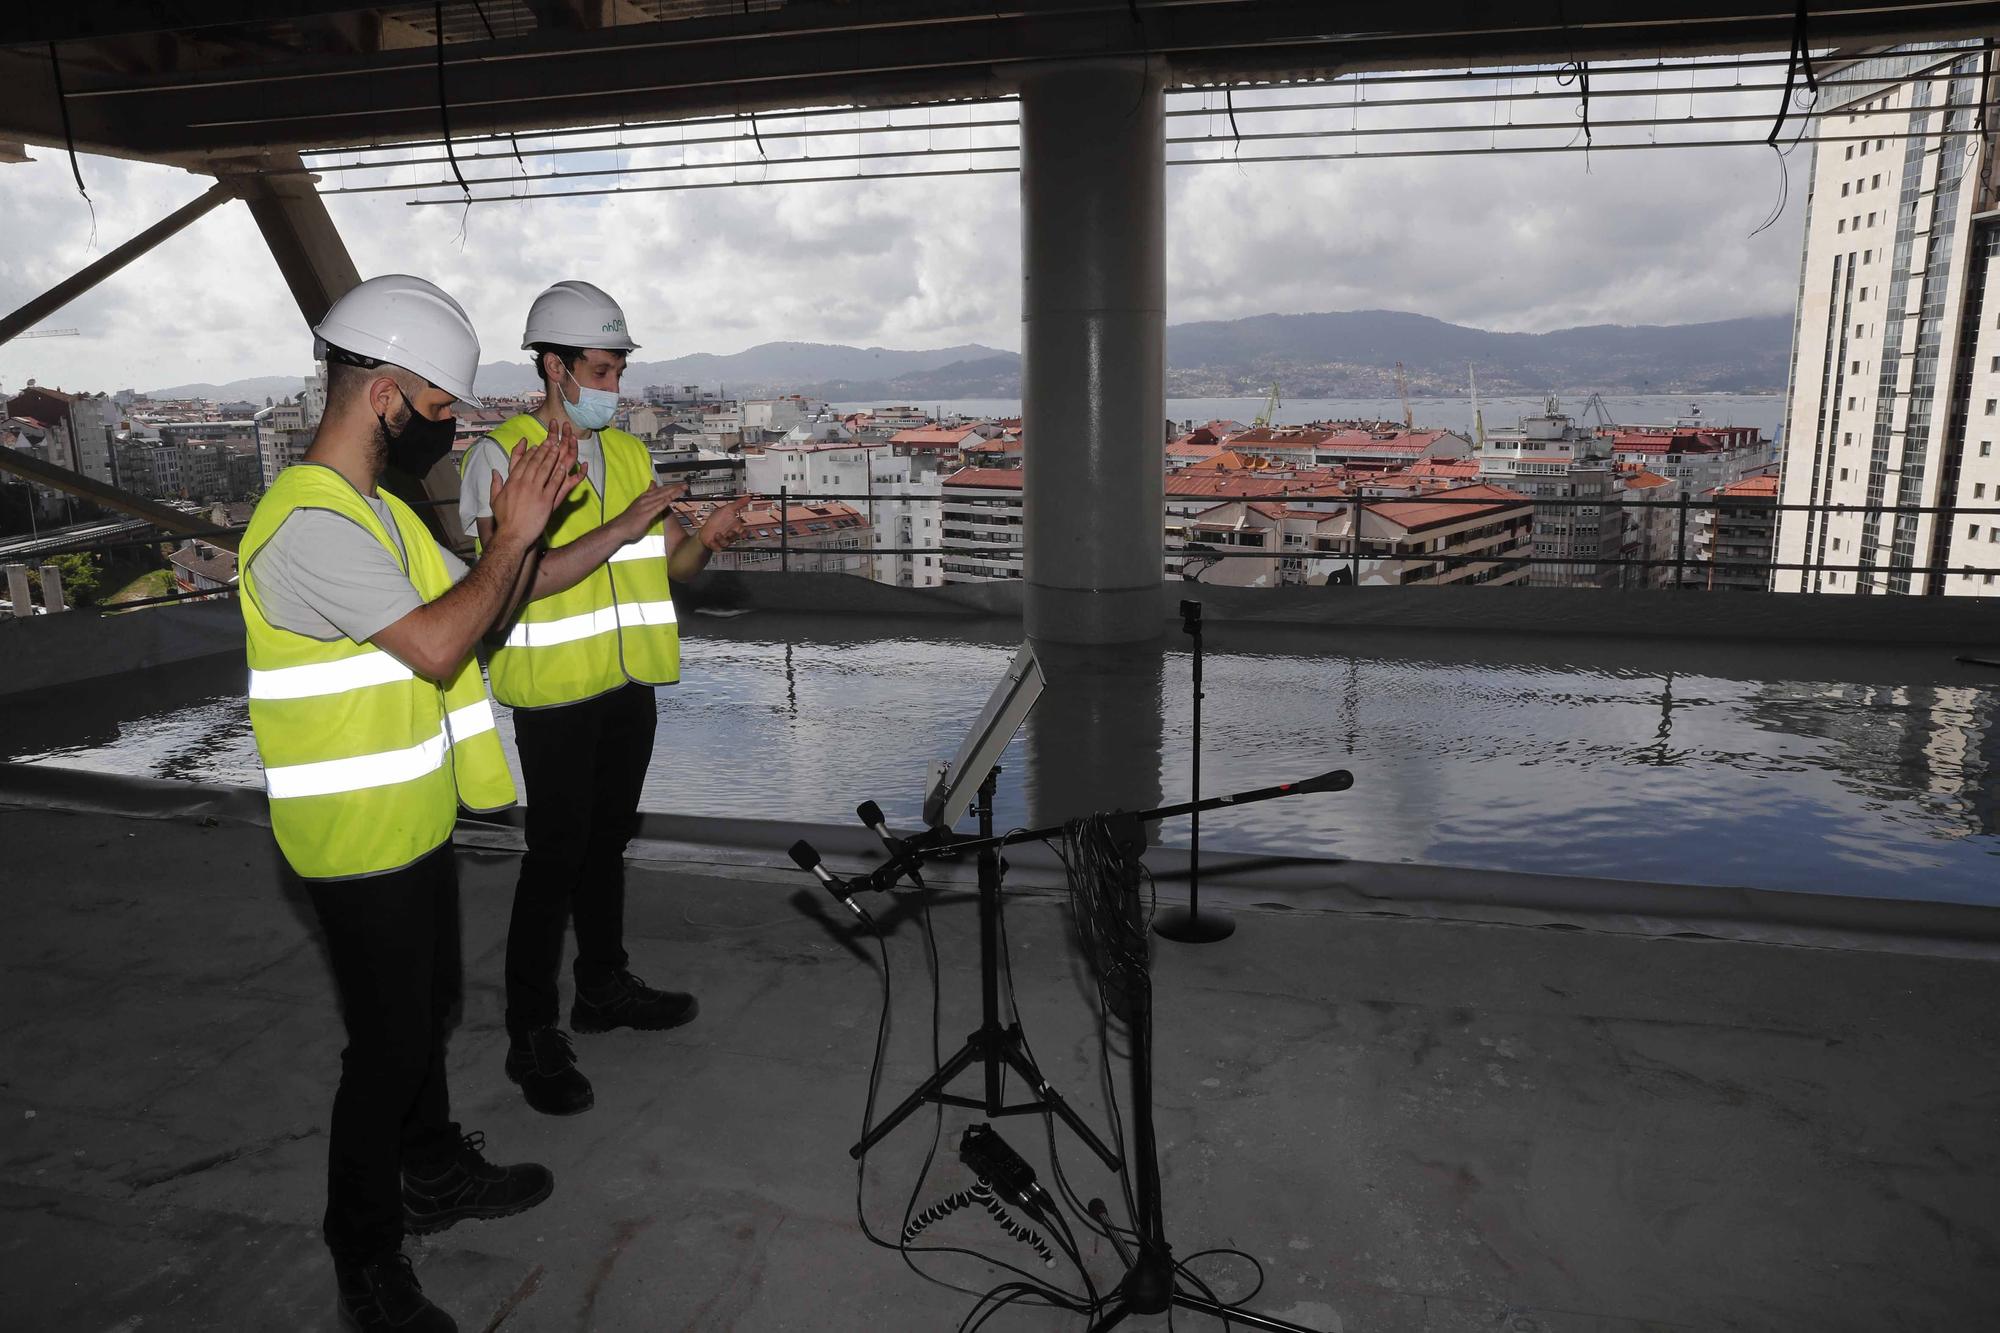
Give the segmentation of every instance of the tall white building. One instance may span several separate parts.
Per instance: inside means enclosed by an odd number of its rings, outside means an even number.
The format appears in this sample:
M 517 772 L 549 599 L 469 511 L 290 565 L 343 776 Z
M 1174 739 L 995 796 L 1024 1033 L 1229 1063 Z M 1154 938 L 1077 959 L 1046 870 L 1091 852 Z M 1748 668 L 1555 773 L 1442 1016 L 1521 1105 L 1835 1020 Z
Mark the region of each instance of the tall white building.
M 1938 54 L 1929 44 L 1892 48 L 1838 68 L 1835 88 L 1823 89 L 1812 168 L 1782 465 L 1782 504 L 1938 510 L 1930 513 L 1780 512 L 1774 587 L 1777 591 L 1994 595 L 2000 572 L 1964 572 L 1968 566 L 2000 571 L 1999 516 L 1958 512 L 2000 501 L 2000 306 L 1991 259 L 2000 242 L 1994 183 L 1982 165 L 1991 143 L 1977 135 L 1987 56 Z

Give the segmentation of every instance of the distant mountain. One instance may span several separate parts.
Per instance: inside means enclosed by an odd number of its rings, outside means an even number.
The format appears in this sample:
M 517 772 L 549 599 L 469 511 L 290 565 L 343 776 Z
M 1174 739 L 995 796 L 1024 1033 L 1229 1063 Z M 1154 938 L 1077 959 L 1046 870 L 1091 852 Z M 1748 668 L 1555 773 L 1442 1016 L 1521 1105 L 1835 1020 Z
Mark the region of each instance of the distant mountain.
M 304 378 L 297 376 L 260 376 L 231 381 L 222 385 L 200 382 L 143 391 L 154 399 L 200 398 L 217 402 L 250 401 L 261 405 L 266 396 L 278 401 L 299 394 L 304 386 Z
M 665 361 L 634 361 L 628 365 L 623 382 L 631 392 L 649 385 L 698 385 L 707 390 L 722 388 L 736 396 L 817 391 L 819 385 L 855 383 L 881 384 L 959 363 L 1016 355 L 976 344 L 924 350 L 909 350 L 795 342 L 772 342 L 732 354 L 697 353 Z M 511 361 L 481 364 L 477 383 L 483 393 L 512 394 L 539 387 L 529 355 Z
M 1467 365 L 1476 365 L 1482 393 L 1530 394 L 1548 390 L 1632 393 L 1783 391 L 1792 336 L 1788 316 L 1776 315 L 1688 325 L 1595 325 L 1535 334 L 1484 331 L 1406 312 L 1357 311 L 1300 315 L 1269 315 L 1171 326 L 1166 333 L 1170 396 L 1208 396 L 1259 391 L 1275 379 L 1289 398 L 1393 396 L 1395 364 L 1403 362 L 1414 394 L 1456 396 L 1466 393 Z
M 1260 396 L 1274 379 L 1288 398 L 1393 397 L 1396 363 L 1403 362 L 1413 396 L 1460 396 L 1466 392 L 1467 366 L 1476 366 L 1482 393 L 1519 396 L 1551 391 L 1621 393 L 1782 392 L 1791 343 L 1789 317 L 1776 315 L 1688 325 L 1593 325 L 1537 334 L 1486 331 L 1406 312 L 1373 310 L 1295 315 L 1267 315 L 1169 326 L 1165 340 L 1169 397 Z M 744 397 L 795 392 L 839 402 L 903 399 L 917 405 L 950 398 L 1019 397 L 1020 354 L 975 344 L 922 350 L 774 341 L 728 355 L 706 353 L 629 364 L 623 383 L 634 397 L 647 385 L 695 385 Z M 281 398 L 301 390 L 298 377 L 267 376 L 216 384 L 193 384 L 152 391 L 154 397 Z M 528 356 L 481 365 L 477 382 L 482 393 L 509 396 L 538 386 Z

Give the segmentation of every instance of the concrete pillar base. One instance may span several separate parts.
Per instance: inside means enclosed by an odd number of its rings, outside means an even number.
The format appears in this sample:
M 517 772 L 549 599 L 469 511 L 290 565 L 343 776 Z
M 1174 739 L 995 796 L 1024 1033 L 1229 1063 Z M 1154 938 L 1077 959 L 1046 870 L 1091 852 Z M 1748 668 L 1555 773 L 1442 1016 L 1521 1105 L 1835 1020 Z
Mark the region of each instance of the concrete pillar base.
M 1162 594 L 1159 585 L 1128 589 L 1073 589 L 1031 583 L 1027 584 L 1024 611 L 1024 628 L 1027 636 L 1039 642 L 1088 645 L 1144 644 L 1159 640 L 1167 631 Z

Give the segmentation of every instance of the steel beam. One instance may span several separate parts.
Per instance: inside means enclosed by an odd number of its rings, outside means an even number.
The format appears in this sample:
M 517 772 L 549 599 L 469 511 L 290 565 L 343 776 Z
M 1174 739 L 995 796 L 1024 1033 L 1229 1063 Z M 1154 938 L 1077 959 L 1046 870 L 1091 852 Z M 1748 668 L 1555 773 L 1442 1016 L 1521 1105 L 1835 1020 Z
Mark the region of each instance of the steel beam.
M 0 448 L 0 472 L 85 499 L 152 524 L 166 532 L 182 535 L 206 534 L 215 526 L 202 515 L 188 513 L 144 498 L 76 472 L 40 460 L 22 451 Z M 238 538 L 226 535 L 203 535 L 202 540 L 219 547 L 235 551 Z
M 1127 2 L 1121 0 L 1021 0 L 1001 10 L 949 0 L 877 0 L 866 7 L 827 0 L 798 0 L 781 8 L 590 31 L 551 29 L 501 40 L 452 42 L 445 51 L 453 124 L 469 134 L 825 102 L 943 95 L 1013 84 L 1031 62 L 1076 58 L 1165 57 L 1183 81 L 1297 77 L 1361 69 L 1450 67 L 1788 48 L 1797 16 L 1791 6 L 1728 0 L 1574 0 L 1560 9 L 1451 0 L 1363 0 L 1335 7 L 1317 0 Z M 63 59 L 76 142 L 121 155 L 188 161 L 193 154 L 349 144 L 433 135 L 438 125 L 437 73 L 432 49 L 249 59 L 223 67 L 145 78 L 94 68 L 82 43 Z M 2000 27 L 2000 5 L 1988 0 L 1883 3 L 1879 0 L 1817 0 L 1808 29 L 1815 46 L 1990 32 Z M 62 142 L 46 53 L 0 50 L 10 98 L 0 110 L 0 138 Z
M 45 319 L 175 235 L 234 196 L 231 186 L 217 181 L 210 189 L 0 320 L 0 346 Z
M 244 198 L 308 325 L 316 325 L 334 301 L 361 281 L 356 267 L 316 188 L 316 177 L 305 174 L 245 178 L 243 185 Z M 297 154 L 275 154 L 266 159 L 266 165 L 303 173 Z

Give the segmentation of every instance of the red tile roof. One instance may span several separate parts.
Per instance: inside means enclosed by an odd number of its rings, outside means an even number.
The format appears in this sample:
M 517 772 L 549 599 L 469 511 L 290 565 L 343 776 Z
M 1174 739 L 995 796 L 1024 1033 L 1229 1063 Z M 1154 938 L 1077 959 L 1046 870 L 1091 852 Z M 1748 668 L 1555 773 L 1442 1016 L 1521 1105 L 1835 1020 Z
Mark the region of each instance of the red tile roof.
M 1003 468 L 969 467 L 961 469 L 945 479 L 943 485 L 966 488 L 1008 489 L 1017 490 L 1022 489 L 1024 473 L 1021 469 Z
M 1767 474 L 1746 478 L 1719 488 L 1716 494 L 1728 496 L 1775 498 L 1778 492 L 1779 477 Z

